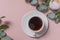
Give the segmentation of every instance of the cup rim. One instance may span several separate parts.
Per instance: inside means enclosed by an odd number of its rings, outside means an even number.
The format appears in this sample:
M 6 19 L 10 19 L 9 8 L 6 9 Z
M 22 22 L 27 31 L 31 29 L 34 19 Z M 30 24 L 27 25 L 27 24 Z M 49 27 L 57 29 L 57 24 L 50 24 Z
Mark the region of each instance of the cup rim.
M 30 30 L 34 32 L 39 32 L 43 30 L 44 26 L 44 22 L 42 18 L 38 16 L 33 16 L 36 17 L 37 17 L 41 19 L 42 21 L 42 26 L 39 30 L 35 31 L 33 30 L 29 27 Z M 28 27 L 29 25 L 29 21 L 28 22 Z M 34 17 L 31 17 L 29 20 L 30 20 L 30 19 Z

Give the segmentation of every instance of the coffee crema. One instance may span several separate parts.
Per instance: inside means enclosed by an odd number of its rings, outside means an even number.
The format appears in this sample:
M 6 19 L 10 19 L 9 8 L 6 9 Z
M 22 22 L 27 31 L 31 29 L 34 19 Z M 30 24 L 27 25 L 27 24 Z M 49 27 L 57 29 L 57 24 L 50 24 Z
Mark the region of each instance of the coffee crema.
M 41 29 L 39 28 L 41 28 L 43 24 L 41 18 L 37 17 L 32 17 L 29 21 L 29 28 L 33 30 L 33 31 L 37 31 Z

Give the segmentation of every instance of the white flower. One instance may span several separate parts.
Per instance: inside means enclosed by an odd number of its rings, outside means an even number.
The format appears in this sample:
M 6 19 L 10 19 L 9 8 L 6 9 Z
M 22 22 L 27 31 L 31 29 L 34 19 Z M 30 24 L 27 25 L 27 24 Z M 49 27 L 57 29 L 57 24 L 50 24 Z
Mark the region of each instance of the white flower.
M 60 3 L 59 3 L 55 1 L 50 1 L 49 7 L 53 10 L 55 10 L 60 9 Z

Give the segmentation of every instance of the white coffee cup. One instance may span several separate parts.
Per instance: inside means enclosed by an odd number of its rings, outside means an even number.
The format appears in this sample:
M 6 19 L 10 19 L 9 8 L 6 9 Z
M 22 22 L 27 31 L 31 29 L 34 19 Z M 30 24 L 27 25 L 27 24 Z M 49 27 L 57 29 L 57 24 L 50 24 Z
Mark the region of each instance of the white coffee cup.
M 39 37 L 46 33 L 46 32 L 48 28 L 48 21 L 46 16 L 42 13 L 36 10 L 33 10 L 28 12 L 23 16 L 22 23 L 22 28 L 25 34 L 26 34 L 31 37 L 35 37 Z M 38 17 L 42 20 L 42 24 L 43 23 L 41 28 L 40 29 L 36 31 L 32 30 L 29 26 L 29 22 L 31 18 L 33 18 L 34 17 Z M 37 36 L 35 36 L 35 35 L 36 35 Z
M 43 19 L 40 17 L 39 16 L 34 16 L 29 19 L 29 21 L 28 21 L 28 26 L 30 30 L 34 32 L 39 32 L 42 31 L 44 27 L 44 22 Z M 42 21 L 42 26 L 39 27 L 39 29 L 36 30 L 31 29 L 29 24 L 29 22 L 32 18 L 36 17 L 36 18 L 39 18 L 41 22 Z M 36 24 L 38 24 L 38 22 Z M 36 20 L 37 20 L 37 19 Z M 33 24 L 32 24 L 33 25 Z M 41 24 L 40 24 L 41 25 Z M 37 27 L 38 27 L 38 26 Z M 41 27 L 41 28 L 40 28 Z

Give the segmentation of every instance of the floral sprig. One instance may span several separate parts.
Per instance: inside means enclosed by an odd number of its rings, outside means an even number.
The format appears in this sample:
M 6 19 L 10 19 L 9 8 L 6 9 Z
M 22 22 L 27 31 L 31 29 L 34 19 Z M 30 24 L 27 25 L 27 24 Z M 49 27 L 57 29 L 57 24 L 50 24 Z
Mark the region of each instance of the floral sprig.
M 58 11 L 48 13 L 47 15 L 48 17 L 49 18 L 53 20 L 57 23 L 59 23 L 60 21 L 60 9 L 56 10 Z
M 6 17 L 5 16 L 1 16 L 3 17 L 0 17 L 0 40 L 14 40 L 8 36 L 7 35 L 4 31 L 5 30 L 9 28 L 9 24 L 8 26 L 7 22 L 5 22 L 4 23 L 2 19 Z M 2 25 L 2 21 L 3 23 Z

